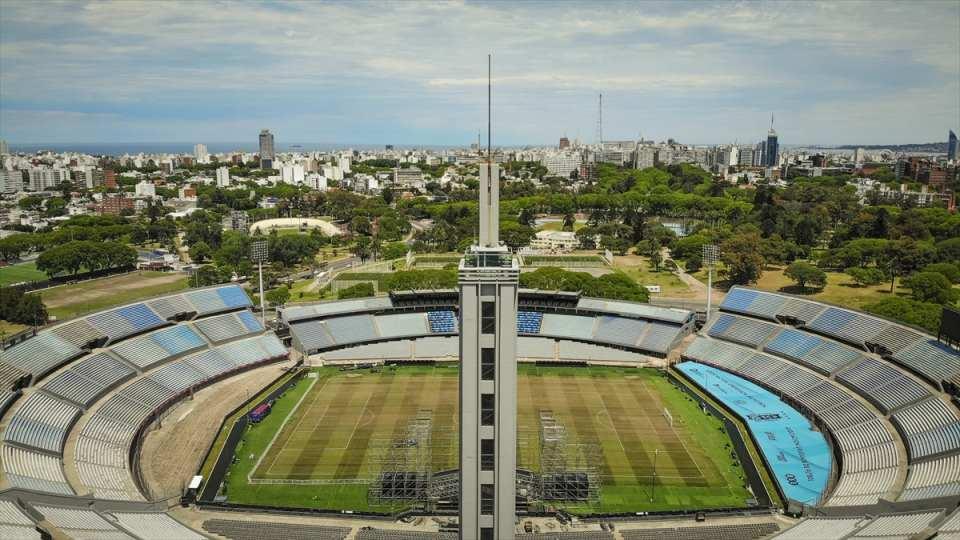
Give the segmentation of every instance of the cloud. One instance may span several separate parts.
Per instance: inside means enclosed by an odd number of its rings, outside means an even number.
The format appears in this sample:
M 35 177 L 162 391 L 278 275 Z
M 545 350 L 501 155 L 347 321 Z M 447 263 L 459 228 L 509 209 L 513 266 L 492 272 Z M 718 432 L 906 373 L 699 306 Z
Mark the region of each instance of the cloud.
M 610 96 L 610 127 L 632 137 L 641 127 L 681 138 L 722 142 L 750 129 L 762 134 L 769 112 L 776 109 L 779 118 L 810 118 L 821 111 L 866 110 L 855 103 L 883 105 L 884 114 L 847 126 L 842 115 L 824 126 L 802 121 L 781 127 L 783 139 L 835 142 L 882 134 L 899 138 L 925 134 L 925 140 L 960 124 L 955 83 L 960 79 L 960 5 L 954 2 L 866 3 L 849 1 L 830 3 L 708 3 L 606 2 L 593 4 L 524 2 L 308 2 L 258 3 L 223 1 L 123 2 L 5 2 L 0 23 L 0 111 L 16 110 L 0 128 L 3 137 L 46 136 L 29 118 L 31 109 L 113 114 L 112 120 L 98 117 L 98 131 L 77 129 L 76 138 L 143 136 L 142 122 L 186 138 L 212 133 L 227 138 L 226 130 L 250 115 L 293 139 L 307 141 L 319 136 L 377 137 L 376 122 L 393 137 L 431 137 L 421 143 L 459 144 L 483 118 L 486 54 L 494 52 L 497 106 L 511 111 L 510 124 L 499 127 L 503 137 L 518 142 L 552 142 L 558 130 L 593 133 L 597 92 Z M 942 115 L 901 126 L 907 108 L 889 109 L 902 96 L 921 96 L 939 105 Z M 50 13 L 70 13 L 68 21 Z

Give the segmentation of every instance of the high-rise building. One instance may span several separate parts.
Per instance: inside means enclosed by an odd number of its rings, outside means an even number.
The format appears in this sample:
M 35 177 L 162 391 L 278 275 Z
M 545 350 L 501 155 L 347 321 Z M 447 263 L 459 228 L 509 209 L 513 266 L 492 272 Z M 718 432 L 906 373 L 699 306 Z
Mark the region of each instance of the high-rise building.
M 15 193 L 23 190 L 23 173 L 19 170 L 8 170 L 0 169 L 0 193 Z
M 862 164 L 865 160 L 865 151 L 863 147 L 859 147 L 854 150 L 853 158 L 854 164 Z
M 103 185 L 108 188 L 114 188 L 114 190 L 118 186 L 115 172 L 111 169 L 105 169 L 103 172 Z
M 564 150 L 570 147 L 570 142 L 568 138 L 566 137 L 561 137 L 559 140 L 559 150 Z
M 519 269 L 518 261 L 498 240 L 499 206 L 499 165 L 489 162 L 480 164 L 480 240 L 459 263 L 460 320 L 460 515 L 460 538 L 464 540 L 512 540 L 514 536 L 516 511 L 516 425 L 517 403 L 516 322 Z
M 216 183 L 217 187 L 225 187 L 229 186 L 231 182 L 230 177 L 229 168 L 225 166 L 217 167 L 216 174 Z
M 764 156 L 764 165 L 767 167 L 779 167 L 778 144 L 778 137 L 776 132 L 773 127 L 773 116 L 771 116 L 771 126 L 766 140 Z
M 949 131 L 948 141 L 947 158 L 950 160 L 957 160 L 958 140 L 957 136 L 953 130 Z
M 262 129 L 259 135 L 259 144 L 260 166 L 263 169 L 268 169 L 273 168 L 273 164 L 275 157 L 274 135 L 267 129 Z
M 204 144 L 196 144 L 194 147 L 194 156 L 198 164 L 199 163 L 204 164 L 209 162 L 209 154 L 207 148 Z
M 8 144 L 6 140 L 0 139 L 0 155 L 7 154 L 9 153 L 9 149 Z

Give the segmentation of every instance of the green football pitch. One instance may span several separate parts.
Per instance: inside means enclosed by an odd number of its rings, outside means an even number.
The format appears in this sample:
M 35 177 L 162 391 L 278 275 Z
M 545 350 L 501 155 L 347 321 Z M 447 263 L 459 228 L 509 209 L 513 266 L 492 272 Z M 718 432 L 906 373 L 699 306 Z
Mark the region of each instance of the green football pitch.
M 540 471 L 540 417 L 546 410 L 565 428 L 568 443 L 580 445 L 579 456 L 590 455 L 601 484 L 599 501 L 585 508 L 582 503 L 556 504 L 578 512 L 627 512 L 674 509 L 699 509 L 743 506 L 750 496 L 720 420 L 706 414 L 657 370 L 596 367 L 549 367 L 520 365 L 518 429 L 518 467 Z M 263 422 L 250 426 L 239 448 L 225 486 L 228 500 L 235 503 L 355 510 L 388 510 L 371 504 L 366 495 L 392 445 L 403 439 L 412 420 L 425 414 L 431 418 L 431 450 L 428 457 L 433 472 L 456 468 L 458 427 L 457 366 L 406 366 L 378 371 L 320 369 L 302 380 L 275 403 L 273 411 Z

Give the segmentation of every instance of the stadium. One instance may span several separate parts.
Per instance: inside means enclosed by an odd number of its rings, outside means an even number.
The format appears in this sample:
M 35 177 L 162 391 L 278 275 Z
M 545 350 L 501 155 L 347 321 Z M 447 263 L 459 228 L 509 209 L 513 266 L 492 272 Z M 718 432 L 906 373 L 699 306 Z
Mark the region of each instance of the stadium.
M 0 538 L 455 538 L 445 527 L 456 514 L 458 299 L 456 290 L 408 291 L 382 297 L 288 306 L 279 313 L 276 329 L 265 329 L 239 285 L 188 290 L 52 325 L 4 351 L 0 366 L 3 388 Z M 547 291 L 520 290 L 517 321 L 519 373 L 517 501 L 520 530 L 531 523 L 530 538 L 960 538 L 960 415 L 955 394 L 960 383 L 960 353 L 931 335 L 863 313 L 787 295 L 734 286 L 706 321 L 689 311 Z

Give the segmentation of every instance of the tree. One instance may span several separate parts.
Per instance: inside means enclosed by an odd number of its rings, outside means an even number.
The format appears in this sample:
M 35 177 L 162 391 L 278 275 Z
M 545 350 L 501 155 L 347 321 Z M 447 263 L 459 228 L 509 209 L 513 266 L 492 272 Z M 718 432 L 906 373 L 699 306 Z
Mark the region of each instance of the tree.
M 656 249 L 649 255 L 650 263 L 653 267 L 655 272 L 660 272 L 660 267 L 663 262 L 663 255 L 661 249 Z
M 923 272 L 936 272 L 944 275 L 951 283 L 955 284 L 960 283 L 960 267 L 956 264 L 945 262 L 940 263 L 936 263 L 928 265 L 923 268 Z
M 359 236 L 350 251 L 363 262 L 370 258 L 371 254 L 371 241 L 369 237 L 363 236 Z
M 46 309 L 39 294 L 25 294 L 21 289 L 13 287 L 0 287 L 0 320 L 22 324 L 39 326 L 45 323 L 48 317 Z
M 409 247 L 403 242 L 391 242 L 383 245 L 380 252 L 381 258 L 387 260 L 397 259 L 405 257 Z
M 193 285 L 200 287 L 215 285 L 227 282 L 230 278 L 229 274 L 222 271 L 215 266 L 209 264 L 200 267 L 196 270 L 192 280 Z
M 935 333 L 939 330 L 942 313 L 942 307 L 937 304 L 917 301 L 908 298 L 894 297 L 888 297 L 873 303 L 864 305 L 864 311 L 924 328 L 931 333 Z
M 903 285 L 911 290 L 913 299 L 922 302 L 927 302 L 946 305 L 956 302 L 960 291 L 954 290 L 949 280 L 942 274 L 935 272 L 927 272 L 925 271 L 916 273 L 903 280 Z
M 562 229 L 565 231 L 573 231 L 575 227 L 575 222 L 576 224 L 575 218 L 572 212 L 568 212 L 564 215 Z
M 827 277 L 824 271 L 809 263 L 804 261 L 796 261 L 788 266 L 784 273 L 789 278 L 796 282 L 801 289 L 806 289 L 807 284 L 811 284 L 816 288 L 822 288 L 826 285 Z
M 337 298 L 340 299 L 371 297 L 375 295 L 375 289 L 372 283 L 364 282 L 366 283 L 361 283 L 342 289 L 337 292 Z
M 860 286 L 876 285 L 882 282 L 885 277 L 883 271 L 878 268 L 872 267 L 861 267 L 857 266 L 848 268 L 844 271 Z
M 504 243 L 512 250 L 516 250 L 524 246 L 528 245 L 535 234 L 534 230 L 530 227 L 517 222 L 505 221 L 500 223 L 500 236 Z
M 189 250 L 189 254 L 192 260 L 197 263 L 201 263 L 209 259 L 212 255 L 212 251 L 210 247 L 206 242 L 198 241 L 190 246 Z
M 744 285 L 754 283 L 762 276 L 765 261 L 758 250 L 762 238 L 759 233 L 751 231 L 732 236 L 721 245 L 721 259 L 724 264 L 722 274 L 733 284 Z
M 265 294 L 265 299 L 274 306 L 283 306 L 290 298 L 290 293 L 289 289 L 286 285 L 282 285 L 276 289 L 268 290 Z

